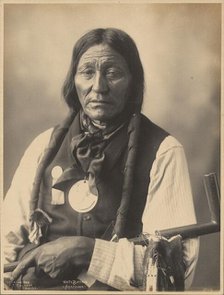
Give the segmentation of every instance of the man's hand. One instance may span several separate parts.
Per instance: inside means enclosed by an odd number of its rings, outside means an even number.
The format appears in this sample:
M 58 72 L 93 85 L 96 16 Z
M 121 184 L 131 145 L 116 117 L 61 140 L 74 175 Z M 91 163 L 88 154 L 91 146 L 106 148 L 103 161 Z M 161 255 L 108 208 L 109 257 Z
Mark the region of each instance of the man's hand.
M 41 269 L 52 278 L 57 278 L 61 276 L 70 266 L 75 266 L 80 267 L 87 268 L 90 262 L 92 255 L 95 243 L 95 239 L 79 236 L 74 237 L 63 237 L 53 241 L 47 243 L 42 245 L 26 255 L 24 257 L 20 262 L 16 268 L 12 273 L 12 281 L 16 281 L 22 273 L 23 274 L 30 266 L 36 266 Z

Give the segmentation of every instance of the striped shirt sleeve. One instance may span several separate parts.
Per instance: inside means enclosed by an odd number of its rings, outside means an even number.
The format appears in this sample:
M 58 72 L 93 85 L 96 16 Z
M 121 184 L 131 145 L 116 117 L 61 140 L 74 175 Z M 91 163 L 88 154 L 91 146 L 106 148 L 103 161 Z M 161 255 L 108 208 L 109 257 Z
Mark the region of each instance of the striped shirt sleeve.
M 53 129 L 53 127 L 37 136 L 26 150 L 21 160 L 13 178 L 11 185 L 7 193 L 3 203 L 2 218 L 2 240 L 4 252 L 4 263 L 16 261 L 18 252 L 22 249 L 27 241 L 27 235 L 29 223 L 29 212 L 30 196 L 36 171 L 40 159 L 44 150 L 47 146 L 49 142 Z
M 167 136 L 161 144 L 157 153 L 149 176 L 151 180 L 148 190 L 147 200 L 142 219 L 143 223 L 143 232 L 153 234 L 158 230 L 187 225 L 196 223 L 196 220 L 187 164 L 183 148 L 181 144 L 172 136 Z M 136 284 L 142 283 L 143 271 L 142 267 L 144 254 L 144 248 L 138 246 L 126 247 L 125 255 L 130 256 L 129 260 L 111 258 L 108 262 L 105 260 L 102 264 L 99 259 L 95 259 L 96 256 L 101 255 L 104 251 L 108 252 L 110 247 L 111 242 L 105 242 L 98 240 L 97 244 L 97 248 L 93 256 L 89 269 L 89 273 L 101 281 L 101 274 L 110 273 L 112 269 L 120 270 L 121 264 L 126 271 L 134 266 L 134 273 L 130 274 L 124 273 L 122 278 L 117 276 L 110 276 L 110 280 L 103 282 L 121 290 L 133 290 L 131 283 L 134 279 Z M 197 238 L 184 241 L 184 258 L 187 269 L 185 275 L 185 288 L 188 289 L 192 282 L 195 268 L 198 256 L 199 242 Z M 113 246 L 114 255 L 120 258 L 119 250 L 120 248 L 119 241 L 116 251 Z M 122 271 L 117 272 L 122 276 Z M 101 272 L 97 272 L 100 266 Z M 120 284 L 123 279 L 123 285 Z

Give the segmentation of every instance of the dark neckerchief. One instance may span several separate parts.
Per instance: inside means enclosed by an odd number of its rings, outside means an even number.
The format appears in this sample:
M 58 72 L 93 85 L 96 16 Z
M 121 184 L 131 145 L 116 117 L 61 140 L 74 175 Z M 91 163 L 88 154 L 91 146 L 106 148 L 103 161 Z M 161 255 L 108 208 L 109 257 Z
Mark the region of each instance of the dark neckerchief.
M 127 122 L 120 116 L 112 123 L 102 128 L 93 123 L 88 116 L 81 111 L 80 116 L 80 125 L 82 132 L 78 135 L 73 137 L 71 143 L 71 152 L 73 157 L 76 162 L 82 169 L 86 175 L 86 179 L 88 179 L 90 191 L 94 194 L 97 194 L 96 182 L 96 178 L 100 175 L 103 165 L 105 161 L 105 153 L 104 151 L 106 147 L 110 148 L 110 144 L 116 134 L 125 126 Z

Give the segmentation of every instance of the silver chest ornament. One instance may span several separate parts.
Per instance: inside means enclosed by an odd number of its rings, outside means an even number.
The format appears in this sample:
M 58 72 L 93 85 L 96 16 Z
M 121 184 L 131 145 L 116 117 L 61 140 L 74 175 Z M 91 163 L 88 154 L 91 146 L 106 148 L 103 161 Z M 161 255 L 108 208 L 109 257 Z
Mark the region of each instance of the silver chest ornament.
M 92 194 L 90 191 L 88 182 L 89 181 L 84 179 L 77 182 L 72 186 L 68 194 L 68 200 L 70 204 L 71 207 L 76 211 L 80 213 L 84 213 L 88 212 L 94 208 L 97 203 L 98 199 L 98 195 Z

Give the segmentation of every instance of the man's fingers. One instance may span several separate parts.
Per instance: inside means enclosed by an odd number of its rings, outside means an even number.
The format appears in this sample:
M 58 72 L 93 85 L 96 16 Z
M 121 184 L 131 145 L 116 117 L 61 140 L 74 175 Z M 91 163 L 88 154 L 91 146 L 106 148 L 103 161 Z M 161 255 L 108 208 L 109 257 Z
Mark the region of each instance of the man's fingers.
M 30 253 L 21 260 L 13 272 L 12 271 L 11 277 L 12 281 L 16 281 L 19 277 L 22 274 L 30 267 L 34 265 L 35 261 L 35 258 L 38 252 L 36 248 L 35 250 Z

